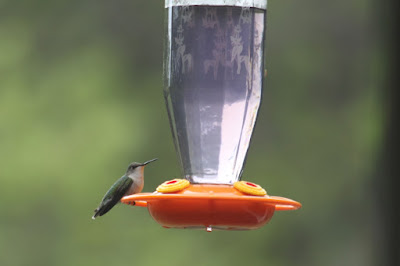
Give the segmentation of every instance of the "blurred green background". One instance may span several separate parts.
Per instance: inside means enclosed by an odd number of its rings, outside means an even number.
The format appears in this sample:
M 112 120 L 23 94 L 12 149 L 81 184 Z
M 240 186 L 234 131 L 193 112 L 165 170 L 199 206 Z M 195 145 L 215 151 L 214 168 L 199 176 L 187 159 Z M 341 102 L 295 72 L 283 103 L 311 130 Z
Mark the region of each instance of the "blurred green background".
M 0 0 L 0 265 L 318 265 L 376 265 L 379 251 L 375 238 L 376 219 L 372 210 L 371 183 L 374 177 L 383 135 L 383 97 L 380 88 L 386 65 L 375 21 L 373 0 L 338 1 L 296 0 L 271 0 L 268 4 L 266 66 L 268 70 L 262 105 L 249 152 L 243 178 L 261 184 L 272 195 L 285 196 L 300 201 L 304 206 L 300 211 L 276 213 L 268 225 L 258 230 L 242 232 L 181 230 L 164 229 L 151 219 L 146 209 L 119 205 L 109 214 L 94 221 L 90 217 L 106 189 L 122 175 L 130 161 L 144 161 L 157 156 L 160 160 L 146 169 L 145 191 L 152 191 L 162 182 L 180 175 L 162 92 L 162 64 L 164 9 L 162 0 L 134 0 L 94 1 L 88 0 L 18 1 Z

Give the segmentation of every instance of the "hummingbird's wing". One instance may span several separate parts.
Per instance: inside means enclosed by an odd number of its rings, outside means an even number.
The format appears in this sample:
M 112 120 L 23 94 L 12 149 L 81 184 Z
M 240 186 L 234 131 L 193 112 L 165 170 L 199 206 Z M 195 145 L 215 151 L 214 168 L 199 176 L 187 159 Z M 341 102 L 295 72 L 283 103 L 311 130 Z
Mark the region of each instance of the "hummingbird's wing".
M 92 218 L 94 219 L 98 216 L 102 216 L 106 213 L 118 203 L 123 196 L 127 193 L 133 182 L 134 181 L 130 178 L 126 176 L 122 176 L 117 182 L 112 185 L 103 198 L 102 201 L 99 206 L 95 211 L 95 213 Z

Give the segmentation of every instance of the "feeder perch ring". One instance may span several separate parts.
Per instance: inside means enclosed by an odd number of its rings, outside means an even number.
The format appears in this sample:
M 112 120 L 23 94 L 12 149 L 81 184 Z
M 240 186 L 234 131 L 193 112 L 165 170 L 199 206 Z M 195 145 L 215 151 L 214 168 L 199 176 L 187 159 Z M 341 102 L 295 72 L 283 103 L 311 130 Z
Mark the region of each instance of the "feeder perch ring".
M 146 207 L 153 219 L 166 228 L 207 228 L 208 231 L 215 229 L 230 230 L 247 230 L 260 228 L 268 222 L 276 211 L 295 210 L 300 208 L 301 204 L 291 199 L 275 196 L 263 195 L 265 196 L 257 196 L 251 195 L 241 192 L 232 185 L 214 184 L 189 184 L 189 186 L 177 192 L 163 193 L 159 192 L 147 193 L 140 193 L 126 196 L 121 199 L 121 203 L 132 205 L 139 207 Z

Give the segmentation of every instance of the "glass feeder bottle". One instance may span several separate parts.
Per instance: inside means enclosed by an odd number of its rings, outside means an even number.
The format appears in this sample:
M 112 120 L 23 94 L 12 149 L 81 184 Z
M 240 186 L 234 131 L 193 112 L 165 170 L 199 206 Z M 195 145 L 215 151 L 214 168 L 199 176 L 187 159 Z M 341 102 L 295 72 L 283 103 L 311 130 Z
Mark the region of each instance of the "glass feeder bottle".
M 184 177 L 192 183 L 231 184 L 240 180 L 242 171 L 261 100 L 264 68 L 263 63 L 266 11 L 266 0 L 237 1 L 229 0 L 166 0 L 166 13 L 164 64 L 164 92 L 174 141 Z

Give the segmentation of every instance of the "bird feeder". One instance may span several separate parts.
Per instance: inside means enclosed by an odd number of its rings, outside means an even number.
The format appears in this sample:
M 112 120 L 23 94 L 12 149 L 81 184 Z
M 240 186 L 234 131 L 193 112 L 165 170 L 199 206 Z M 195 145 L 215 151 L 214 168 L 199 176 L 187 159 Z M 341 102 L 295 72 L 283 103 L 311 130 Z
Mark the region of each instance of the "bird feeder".
M 286 198 L 268 195 L 262 187 L 252 182 L 240 181 L 243 167 L 251 138 L 261 100 L 264 70 L 263 64 L 266 17 L 266 0 L 166 0 L 165 7 L 167 18 L 165 32 L 166 36 L 164 56 L 164 92 L 171 128 L 183 175 L 182 179 L 169 180 L 160 185 L 155 193 L 143 193 L 127 196 L 122 199 L 123 203 L 146 207 L 153 218 L 165 228 L 195 228 L 237 230 L 256 229 L 267 223 L 272 217 L 275 211 L 297 209 L 301 207 L 300 203 Z

